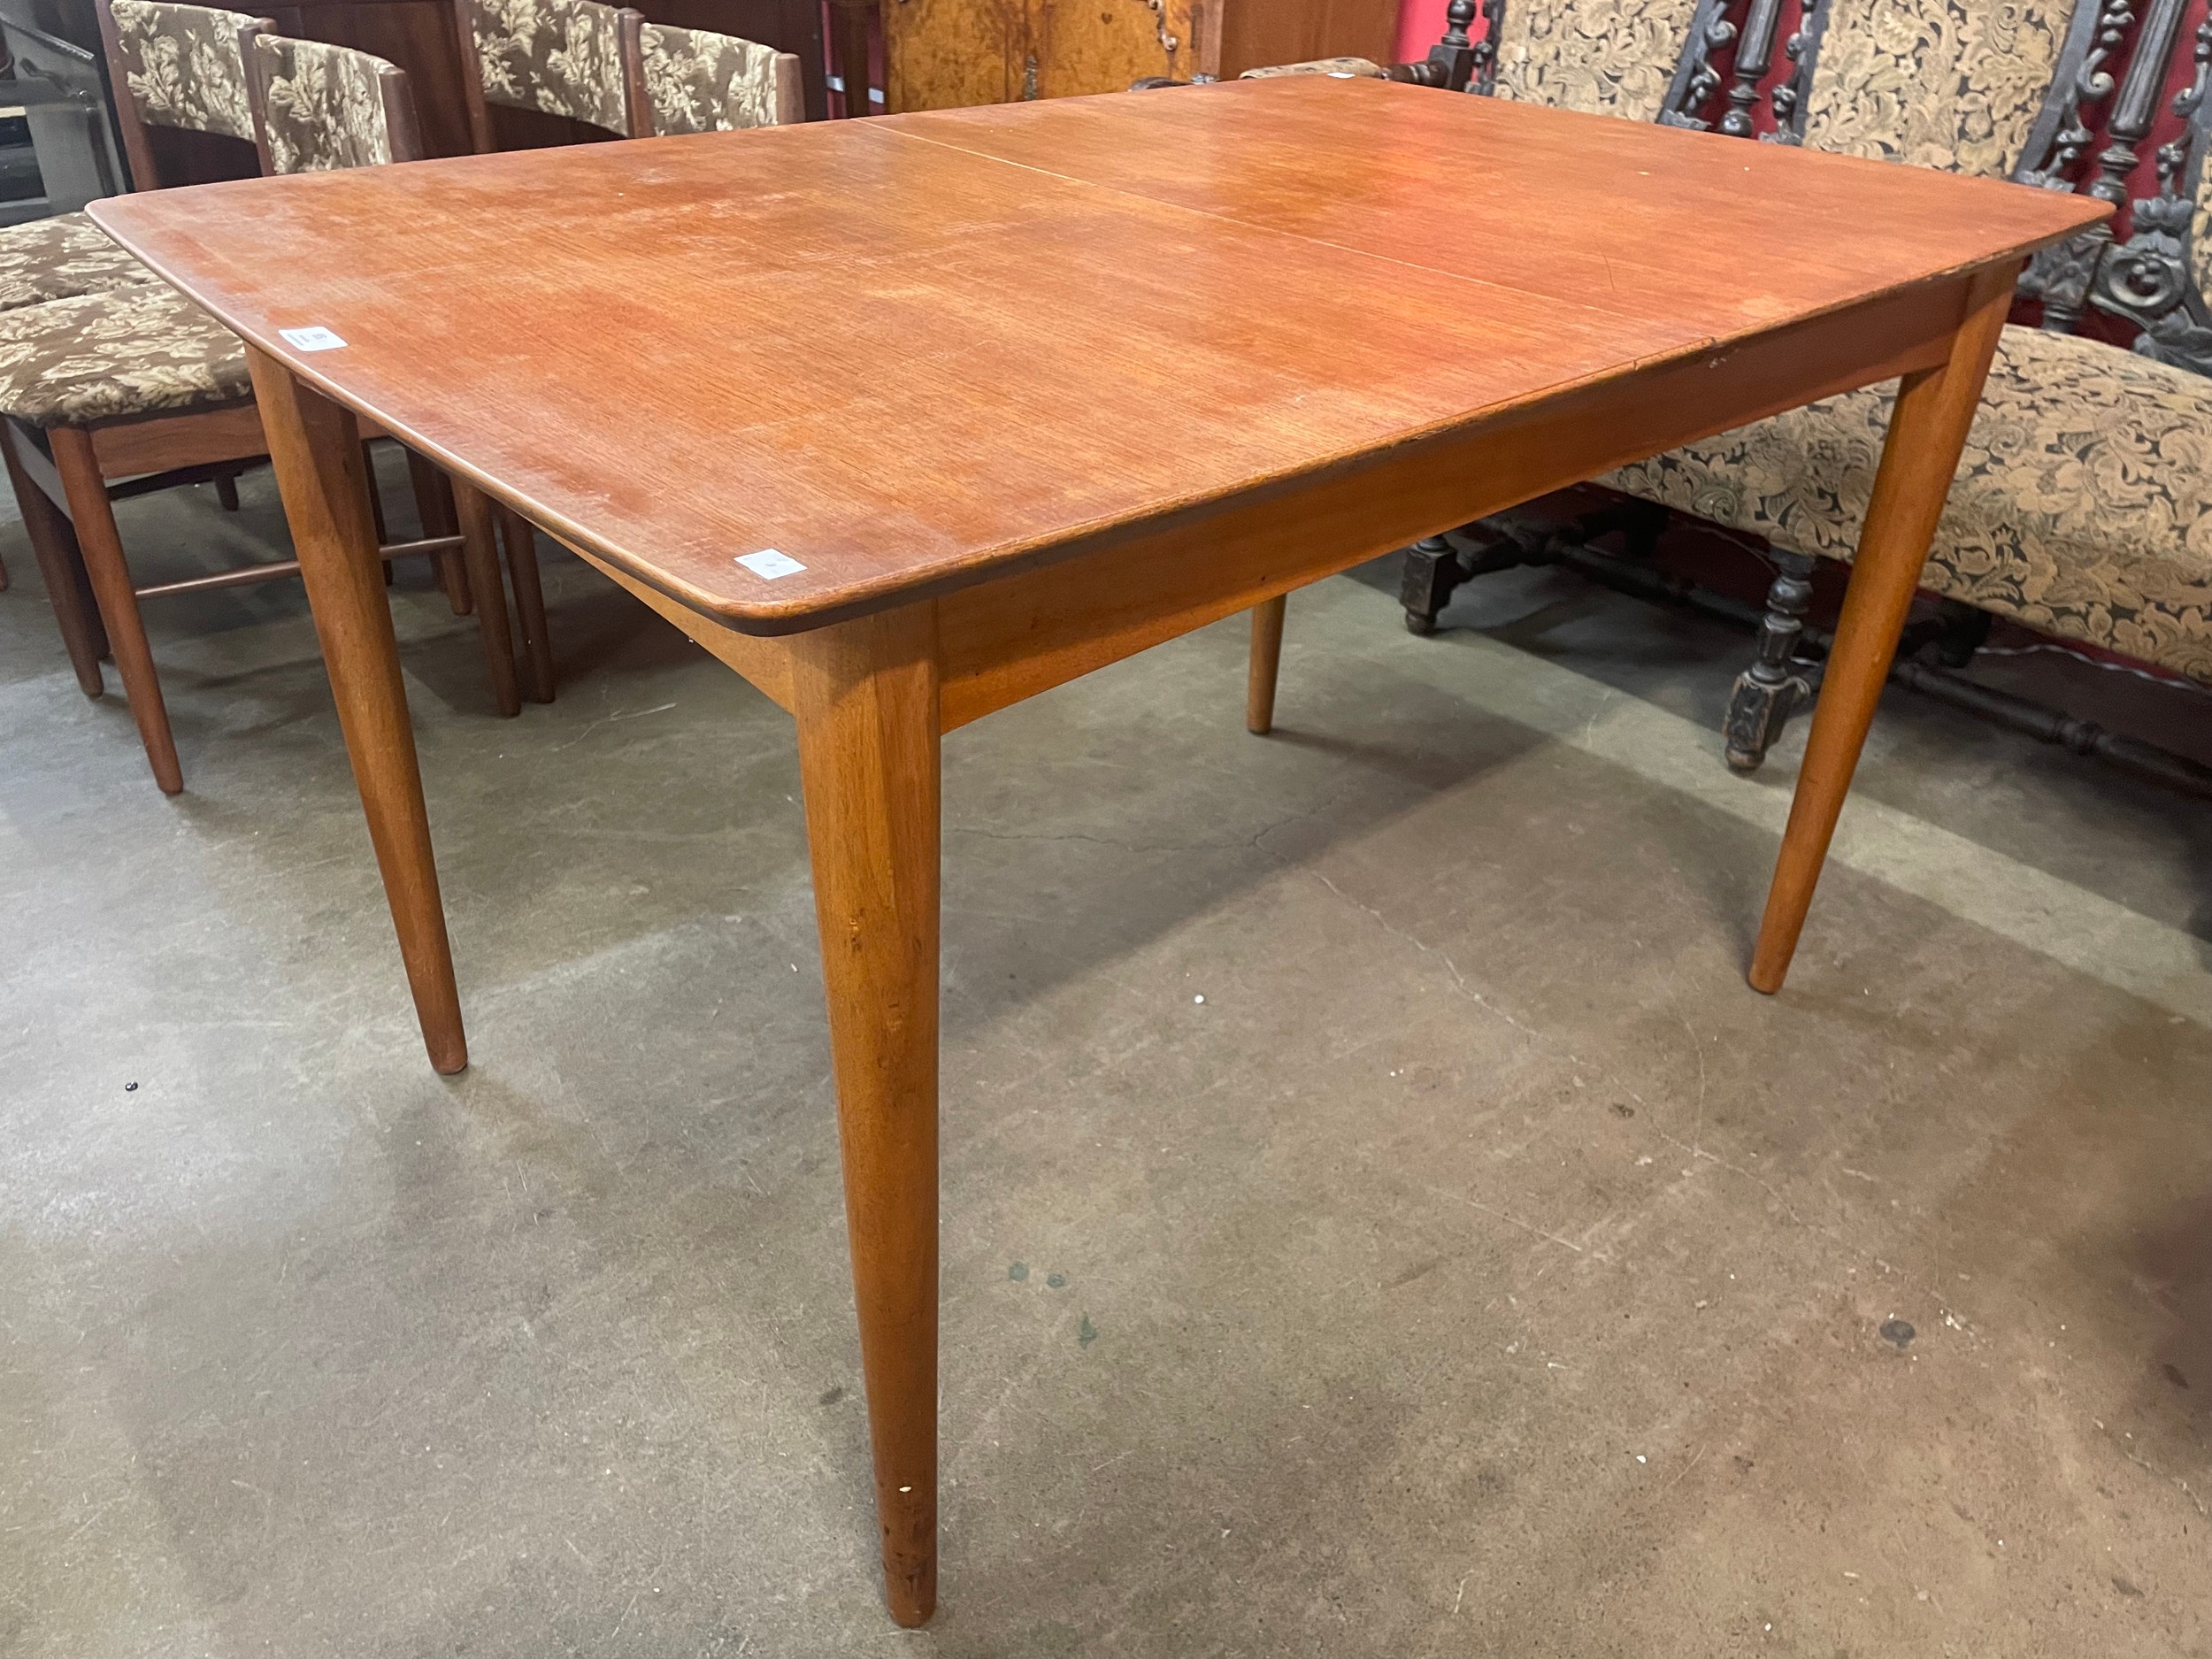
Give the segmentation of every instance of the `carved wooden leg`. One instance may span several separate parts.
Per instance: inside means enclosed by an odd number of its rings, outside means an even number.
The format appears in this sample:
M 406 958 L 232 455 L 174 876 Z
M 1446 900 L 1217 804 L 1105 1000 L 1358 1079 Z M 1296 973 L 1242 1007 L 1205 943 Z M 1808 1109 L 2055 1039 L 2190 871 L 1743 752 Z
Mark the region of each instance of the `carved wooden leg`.
M 838 1094 L 841 1146 L 887 1594 L 894 1619 L 910 1628 L 927 1621 L 935 1605 L 938 1256 L 938 1084 L 940 815 L 939 697 L 934 605 L 928 602 L 794 638 L 795 711 Z
M 1906 377 L 1901 384 L 1771 885 L 1748 979 L 1755 988 L 1770 995 L 1783 984 L 1867 732 L 1973 419 L 2011 300 L 2017 266 L 2007 265 L 1978 276 L 1946 365 Z
M 1409 550 L 1402 579 L 1401 598 L 1408 630 L 1420 636 L 1435 633 L 1437 614 L 1445 607 L 1455 589 L 1467 578 L 1456 553 L 1444 535 L 1424 538 Z
M 282 365 L 249 347 L 248 356 L 270 451 L 427 1049 L 435 1069 L 452 1074 L 466 1065 L 466 1047 L 417 760 L 370 504 L 371 485 L 354 416 L 296 380 Z
M 184 787 L 172 730 L 104 478 L 88 434 L 76 428 L 57 427 L 50 434 L 54 465 L 62 482 L 71 518 L 134 717 L 158 787 L 166 794 L 178 794 Z
M 514 588 L 517 615 L 521 636 L 526 688 L 531 700 L 543 703 L 555 700 L 553 658 L 535 546 L 534 527 L 520 514 L 510 509 L 501 509 L 508 555 L 508 572 Z
M 500 575 L 495 510 L 489 499 L 463 480 L 453 480 L 451 498 L 465 541 L 463 549 L 496 708 L 503 718 L 518 715 L 521 699 L 503 586 Z
M 428 539 L 457 534 L 458 521 L 453 492 L 443 471 L 410 448 L 404 451 L 422 534 Z M 473 608 L 473 597 L 465 554 L 449 550 L 433 556 L 442 586 L 455 616 L 470 614 Z
M 1251 611 L 1251 636 L 1248 675 L 1248 731 L 1262 736 L 1271 732 L 1278 682 L 1286 599 L 1280 595 L 1262 603 Z
M 73 527 L 66 515 L 25 472 L 13 446 L 22 439 L 12 429 L 0 433 L 0 448 L 35 560 L 39 565 L 72 665 L 86 696 L 98 698 L 105 690 L 100 662 L 111 649 Z
M 1776 549 L 1772 556 L 1777 572 L 1769 588 L 1766 611 L 1760 624 L 1756 660 L 1736 681 L 1723 724 L 1726 764 L 1740 772 L 1755 772 L 1792 715 L 1812 698 L 1810 684 L 1793 666 L 1793 655 L 1812 593 L 1813 557 Z

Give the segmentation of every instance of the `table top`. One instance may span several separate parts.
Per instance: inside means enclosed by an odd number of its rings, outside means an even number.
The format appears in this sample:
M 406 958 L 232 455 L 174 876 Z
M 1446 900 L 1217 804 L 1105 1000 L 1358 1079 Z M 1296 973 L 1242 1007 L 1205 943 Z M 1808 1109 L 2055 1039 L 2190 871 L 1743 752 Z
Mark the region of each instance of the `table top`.
M 2108 210 L 2078 196 L 1374 81 L 1285 79 L 202 185 L 95 203 L 97 222 L 254 345 L 572 542 L 747 633 L 787 633 L 1027 565 L 1065 549 L 1515 411 L 1545 396 L 2024 252 L 2092 224 Z M 318 329 L 343 345 L 304 349 L 281 332 Z

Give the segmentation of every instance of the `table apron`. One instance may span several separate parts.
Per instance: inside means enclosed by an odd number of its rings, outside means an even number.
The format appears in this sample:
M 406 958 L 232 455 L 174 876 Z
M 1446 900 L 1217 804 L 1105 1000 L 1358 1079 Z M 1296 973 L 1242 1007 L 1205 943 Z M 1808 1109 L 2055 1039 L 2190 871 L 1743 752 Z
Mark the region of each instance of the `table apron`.
M 937 606 L 941 722 L 947 731 L 1244 609 L 1432 535 L 1646 457 L 1817 399 L 1940 365 L 1965 315 L 1970 273 L 1920 286 L 1734 344 L 1583 385 L 1484 421 L 1085 542 L 1012 572 L 903 600 Z M 793 666 L 818 630 L 772 637 L 742 634 L 668 595 L 588 549 L 563 541 L 787 710 L 793 709 Z

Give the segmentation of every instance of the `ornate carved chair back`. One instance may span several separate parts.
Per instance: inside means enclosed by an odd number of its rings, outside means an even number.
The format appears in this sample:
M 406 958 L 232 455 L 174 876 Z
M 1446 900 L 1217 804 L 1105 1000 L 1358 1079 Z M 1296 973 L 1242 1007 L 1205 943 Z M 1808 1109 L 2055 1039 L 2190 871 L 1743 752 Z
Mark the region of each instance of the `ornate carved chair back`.
M 793 124 L 804 119 L 799 57 L 732 35 L 647 22 L 636 12 L 626 12 L 622 41 L 625 73 L 631 80 L 631 107 L 644 113 L 642 135 L 675 135 Z
M 2124 244 L 2111 245 L 2108 231 L 2100 242 L 2086 296 L 2098 308 L 2138 324 L 2137 352 L 2178 368 L 2212 376 L 2212 188 L 2208 156 L 2212 137 L 2212 16 L 2206 17 L 2191 36 L 2193 69 L 2190 81 L 2170 101 L 2171 111 L 2185 119 L 2183 131 L 2155 152 L 2156 193 L 2133 202 L 2130 234 Z M 2153 126 L 2172 58 L 2181 45 L 2180 4 L 2156 0 L 2138 34 L 2135 54 L 2118 86 L 2107 127 L 2108 147 L 2097 157 L 2098 176 L 2089 186 L 2092 194 L 2118 204 Z M 2053 307 L 2054 294 L 2046 293 L 2047 312 Z
M 457 0 L 458 38 L 474 145 L 480 153 L 496 149 L 488 105 L 496 104 L 568 119 L 625 137 L 646 136 L 643 111 L 634 101 L 636 76 L 626 71 L 623 35 L 643 19 L 637 12 L 587 0 Z
M 1696 29 L 1721 0 L 1486 0 L 1487 34 L 1477 50 L 1476 90 L 1498 97 L 1646 121 L 1663 119 L 1687 82 L 1684 64 Z
M 275 29 L 274 20 L 231 11 L 154 0 L 102 0 L 96 12 L 134 190 L 159 188 L 159 169 L 147 129 L 165 127 L 255 142 L 247 53 L 255 36 Z
M 265 34 L 252 42 L 254 114 L 264 173 L 284 174 L 420 160 L 422 150 L 414 104 L 404 71 L 383 59 L 349 47 Z

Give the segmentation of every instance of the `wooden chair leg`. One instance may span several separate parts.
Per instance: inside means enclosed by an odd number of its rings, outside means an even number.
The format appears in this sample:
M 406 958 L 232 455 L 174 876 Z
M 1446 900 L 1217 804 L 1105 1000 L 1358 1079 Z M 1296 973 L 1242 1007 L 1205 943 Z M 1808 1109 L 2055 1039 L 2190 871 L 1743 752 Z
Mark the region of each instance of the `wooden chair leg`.
M 1255 607 L 1251 612 L 1251 635 L 1248 674 L 1247 728 L 1251 733 L 1263 735 L 1271 732 L 1279 666 L 1286 596 L 1279 595 Z
M 419 521 L 426 539 L 457 534 L 457 519 L 453 491 L 443 471 L 411 449 L 405 451 Z M 471 614 L 474 601 L 465 554 L 449 551 L 434 556 L 439 578 L 455 616 Z
M 180 793 L 183 782 L 171 726 L 102 472 L 88 434 L 73 427 L 57 427 L 50 434 L 53 458 L 66 495 L 70 515 L 136 725 L 158 787 L 166 794 Z
M 236 512 L 242 509 L 237 486 L 237 474 L 225 472 L 215 476 L 213 481 L 219 505 L 224 511 Z
M 247 355 L 273 461 L 396 927 L 426 1048 L 435 1069 L 449 1075 L 466 1067 L 466 1045 L 390 610 L 378 573 L 382 563 L 369 504 L 370 483 L 352 413 L 296 382 L 284 366 L 250 348 Z
M 934 605 L 927 602 L 800 636 L 793 653 L 800 760 L 837 1087 L 841 1147 L 887 1602 L 901 1626 L 919 1626 L 934 1610 L 937 1553 L 938 1073 L 940 862 L 940 710 Z
M 510 509 L 501 510 L 506 541 L 509 573 L 513 585 L 529 696 L 533 702 L 551 703 L 555 696 L 553 657 L 534 541 L 534 529 L 526 518 Z
M 1972 420 L 2011 301 L 2017 267 L 1985 271 L 1977 280 L 1945 365 L 1907 376 L 1901 384 L 1812 724 L 1748 978 L 1754 988 L 1771 995 L 1782 986 Z
M 452 481 L 452 497 L 465 544 L 464 550 L 490 680 L 498 712 L 504 718 L 518 715 L 521 700 L 503 584 L 501 580 L 494 511 L 491 501 L 471 485 L 457 480 Z
M 35 557 L 40 568 L 64 642 L 81 689 L 88 697 L 98 698 L 104 689 L 101 662 L 111 649 L 76 538 L 68 518 L 25 472 L 14 450 L 15 433 L 0 433 L 0 449 Z

